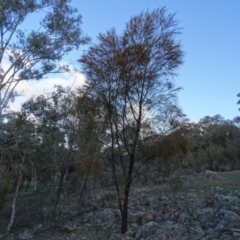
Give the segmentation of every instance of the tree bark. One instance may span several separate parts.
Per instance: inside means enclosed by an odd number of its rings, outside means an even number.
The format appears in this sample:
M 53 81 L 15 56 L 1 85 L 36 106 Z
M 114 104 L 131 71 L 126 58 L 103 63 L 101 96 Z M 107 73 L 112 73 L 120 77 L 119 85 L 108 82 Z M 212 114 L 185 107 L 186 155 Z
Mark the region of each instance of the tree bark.
M 12 204 L 12 209 L 10 221 L 7 227 L 7 233 L 8 235 L 10 231 L 14 221 L 16 210 L 16 203 L 19 191 L 20 186 L 22 181 L 22 173 L 20 173 L 18 177 L 16 187 L 14 196 Z
M 123 235 L 127 230 L 128 224 L 127 225 L 128 217 L 128 202 L 129 198 L 130 184 L 130 180 L 128 180 L 125 187 L 124 195 L 124 199 L 122 215 L 122 220 L 121 231 Z
M 53 214 L 55 217 L 57 210 L 57 209 L 59 202 L 60 195 L 62 188 L 63 181 L 65 173 L 65 172 L 63 169 L 61 172 L 61 176 L 58 189 L 57 195 L 54 207 Z
M 135 155 L 131 153 L 130 156 L 130 160 L 128 172 L 128 176 L 126 180 L 124 194 L 123 210 L 122 213 L 122 222 L 121 231 L 123 235 L 127 230 L 128 224 L 127 225 L 128 217 L 128 206 L 129 196 L 130 188 L 132 180 L 133 167 L 135 158 Z
M 85 192 L 88 179 L 88 172 L 87 172 L 84 182 L 83 186 L 80 193 L 79 200 L 80 202 L 82 200 L 84 193 Z

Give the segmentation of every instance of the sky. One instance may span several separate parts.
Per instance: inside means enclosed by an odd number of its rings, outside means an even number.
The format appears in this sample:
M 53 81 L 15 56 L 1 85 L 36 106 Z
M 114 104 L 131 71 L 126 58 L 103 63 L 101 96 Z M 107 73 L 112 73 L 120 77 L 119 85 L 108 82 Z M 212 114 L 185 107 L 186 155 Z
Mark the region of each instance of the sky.
M 79 0 L 72 0 L 72 5 L 76 6 L 82 16 L 82 30 L 95 42 L 99 33 L 104 33 L 108 30 L 114 27 L 118 33 L 122 32 L 126 24 L 132 16 L 136 15 L 145 10 L 153 10 L 157 8 L 165 6 L 169 13 L 176 13 L 176 19 L 182 29 L 182 34 L 180 38 L 183 50 L 185 54 L 183 65 L 179 67 L 175 81 L 176 85 L 184 88 L 179 94 L 179 104 L 191 121 L 197 122 L 202 118 L 206 116 L 212 116 L 219 114 L 228 120 L 240 115 L 238 110 L 239 106 L 236 104 L 238 100 L 237 95 L 240 91 L 240 0 L 234 0 L 229 1 L 223 0 L 203 0 L 199 1 L 187 0 L 96 0 L 91 0 L 87 1 Z M 19 91 L 24 89 L 27 97 L 33 94 L 39 94 L 43 91 L 49 91 L 54 84 L 61 84 L 64 86 L 75 84 L 75 86 L 84 82 L 84 76 L 80 73 L 72 73 L 61 76 L 57 76 L 37 82 L 29 82 L 19 86 Z M 80 58 L 82 51 L 89 47 L 85 46 L 78 51 L 73 52 L 64 58 L 65 61 L 75 63 L 74 66 L 80 70 L 80 66 L 76 61 Z M 13 105 L 15 108 L 21 104 L 18 99 Z M 26 23 L 25 28 L 31 28 L 31 23 Z M 36 20 L 38 16 L 34 16 Z

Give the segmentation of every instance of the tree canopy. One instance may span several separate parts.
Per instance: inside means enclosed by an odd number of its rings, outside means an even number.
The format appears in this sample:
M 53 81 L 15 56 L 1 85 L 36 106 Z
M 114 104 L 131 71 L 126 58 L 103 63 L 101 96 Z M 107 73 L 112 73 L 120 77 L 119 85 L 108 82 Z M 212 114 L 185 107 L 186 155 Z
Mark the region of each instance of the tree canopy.
M 181 30 L 173 14 L 169 14 L 165 7 L 150 11 L 145 11 L 133 17 L 127 22 L 123 31 L 119 33 L 114 28 L 99 34 L 97 39 L 81 56 L 79 60 L 82 71 L 86 78 L 86 84 L 78 89 L 65 88 L 57 85 L 54 92 L 45 95 L 33 96 L 22 104 L 21 111 L 4 113 L 10 102 L 16 95 L 16 86 L 20 81 L 39 80 L 51 73 L 61 73 L 69 70 L 67 65 L 63 64 L 63 56 L 83 44 L 88 43 L 89 39 L 81 32 L 81 17 L 76 9 L 70 5 L 71 0 L 1 0 L 0 5 L 0 195 L 0 207 L 4 207 L 5 201 L 8 201 L 6 216 L 11 220 L 4 225 L 9 233 L 17 216 L 20 196 L 31 196 L 38 205 L 39 214 L 35 214 L 38 221 L 42 220 L 43 209 L 47 209 L 48 214 L 44 221 L 50 216 L 59 220 L 69 213 L 58 211 L 62 193 L 68 194 L 74 192 L 76 204 L 72 208 L 77 208 L 77 216 L 84 207 L 81 203 L 90 185 L 92 189 L 111 187 L 115 188 L 116 199 L 121 215 L 121 232 L 126 233 L 128 226 L 128 206 L 132 187 L 141 184 L 143 180 L 154 178 L 153 183 L 163 183 L 172 173 L 177 174 L 185 171 L 198 172 L 208 169 L 219 171 L 240 169 L 240 117 L 227 121 L 220 115 L 206 116 L 197 123 L 190 123 L 178 104 L 178 93 L 182 89 L 175 84 L 175 78 L 179 67 L 183 62 L 184 53 L 180 41 Z M 29 31 L 23 29 L 24 23 L 31 14 L 41 13 L 42 19 L 38 26 Z M 46 197 L 47 204 L 40 209 L 44 201 L 35 201 L 35 193 Z M 95 201 L 89 209 L 97 208 Z M 23 184 L 27 185 L 23 194 Z M 76 214 L 72 209 L 69 214 Z M 173 183 L 181 179 L 177 177 Z
M 149 156 L 141 155 L 139 149 L 140 143 L 143 139 L 142 134 L 146 126 L 151 126 L 154 131 L 158 132 L 162 127 L 161 123 L 165 122 L 169 130 L 176 119 L 183 117 L 181 110 L 177 106 L 177 93 L 180 89 L 174 85 L 172 77 L 176 74 L 176 69 L 182 64 L 183 52 L 178 37 L 181 32 L 173 15 L 168 13 L 164 7 L 153 11 L 147 11 L 131 18 L 122 34 L 118 35 L 114 29 L 107 31 L 106 34 L 99 34 L 97 43 L 91 45 L 88 51 L 79 60 L 82 65 L 83 71 L 87 78 L 87 83 L 91 90 L 92 97 L 98 99 L 103 109 L 105 121 L 107 124 L 107 130 L 110 134 L 109 146 L 111 147 L 111 152 L 110 163 L 112 167 L 113 175 L 114 180 L 119 199 L 119 205 L 122 216 L 122 233 L 127 232 L 127 213 L 129 192 L 131 184 L 141 165 L 137 166 L 138 162 L 145 162 L 154 156 Z M 118 180 L 116 174 L 116 168 L 120 166 L 125 180 L 125 184 L 121 192 Z M 172 119 L 168 118 L 170 115 Z
M 19 94 L 15 91 L 16 87 L 20 81 L 29 80 L 39 80 L 50 73 L 60 73 L 68 70 L 68 66 L 61 62 L 63 56 L 74 49 L 78 49 L 80 45 L 87 43 L 90 39 L 83 35 L 81 28 L 81 16 L 76 9 L 70 5 L 71 0 L 62 0 L 58 1 L 52 0 L 21 0 L 17 1 L 9 0 L 2 0 L 0 3 L 0 115 L 7 108 L 9 101 Z M 33 30 L 23 30 L 22 25 L 28 17 L 41 11 L 42 18 L 39 22 L 39 26 L 34 26 Z

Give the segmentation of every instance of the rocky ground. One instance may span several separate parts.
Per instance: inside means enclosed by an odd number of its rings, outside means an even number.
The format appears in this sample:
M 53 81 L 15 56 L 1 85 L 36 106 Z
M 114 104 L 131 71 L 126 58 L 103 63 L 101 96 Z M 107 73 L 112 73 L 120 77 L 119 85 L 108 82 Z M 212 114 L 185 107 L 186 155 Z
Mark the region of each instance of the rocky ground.
M 74 200 L 74 196 L 66 196 L 60 206 L 61 212 L 58 217 L 52 220 L 46 219 L 30 228 L 19 228 L 14 230 L 12 234 L 8 235 L 0 234 L 0 239 L 47 239 L 51 240 L 60 239 L 64 240 L 68 239 L 91 240 L 120 240 L 125 239 L 150 240 L 165 239 L 180 240 L 198 239 L 205 240 L 217 240 L 240 239 L 240 172 L 217 173 L 207 172 L 203 174 L 190 175 L 181 177 L 185 185 L 178 184 L 178 177 L 174 178 L 171 184 L 167 184 L 132 188 L 131 197 L 129 207 L 128 231 L 124 235 L 120 234 L 120 221 L 121 219 L 114 190 L 107 189 L 96 192 L 84 204 L 81 211 L 76 211 Z M 71 212 L 71 217 L 65 223 L 57 224 L 58 219 Z

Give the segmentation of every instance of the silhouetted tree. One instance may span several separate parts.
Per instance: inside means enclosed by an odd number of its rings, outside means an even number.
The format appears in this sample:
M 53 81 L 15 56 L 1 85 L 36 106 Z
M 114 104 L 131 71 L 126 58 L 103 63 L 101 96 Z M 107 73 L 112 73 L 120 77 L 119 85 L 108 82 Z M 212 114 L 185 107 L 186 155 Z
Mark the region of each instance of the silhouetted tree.
M 142 155 L 140 149 L 141 144 L 144 139 L 142 134 L 145 126 L 149 125 L 156 131 L 163 131 L 161 123 L 165 123 L 169 130 L 174 126 L 174 119 L 166 119 L 167 112 L 176 113 L 168 115 L 178 117 L 183 115 L 178 108 L 176 102 L 176 96 L 180 88 L 176 88 L 172 79 L 178 66 L 182 64 L 183 53 L 180 46 L 178 38 L 180 31 L 175 20 L 175 16 L 167 13 L 166 8 L 151 11 L 147 11 L 131 18 L 127 24 L 123 33 L 119 36 L 114 29 L 110 30 L 105 34 L 99 34 L 98 39 L 98 43 L 92 45 L 86 53 L 84 53 L 80 60 L 83 71 L 87 78 L 87 84 L 90 85 L 92 97 L 97 100 L 102 107 L 109 137 L 105 147 L 111 146 L 111 153 L 109 159 L 112 168 L 112 172 L 118 198 L 119 206 L 122 218 L 122 225 L 121 229 L 122 233 L 127 232 L 128 207 L 130 188 L 133 180 L 139 171 L 142 165 L 150 159 L 154 157 L 153 154 L 147 155 Z M 118 177 L 119 170 L 121 170 L 124 184 L 120 184 L 121 180 Z

